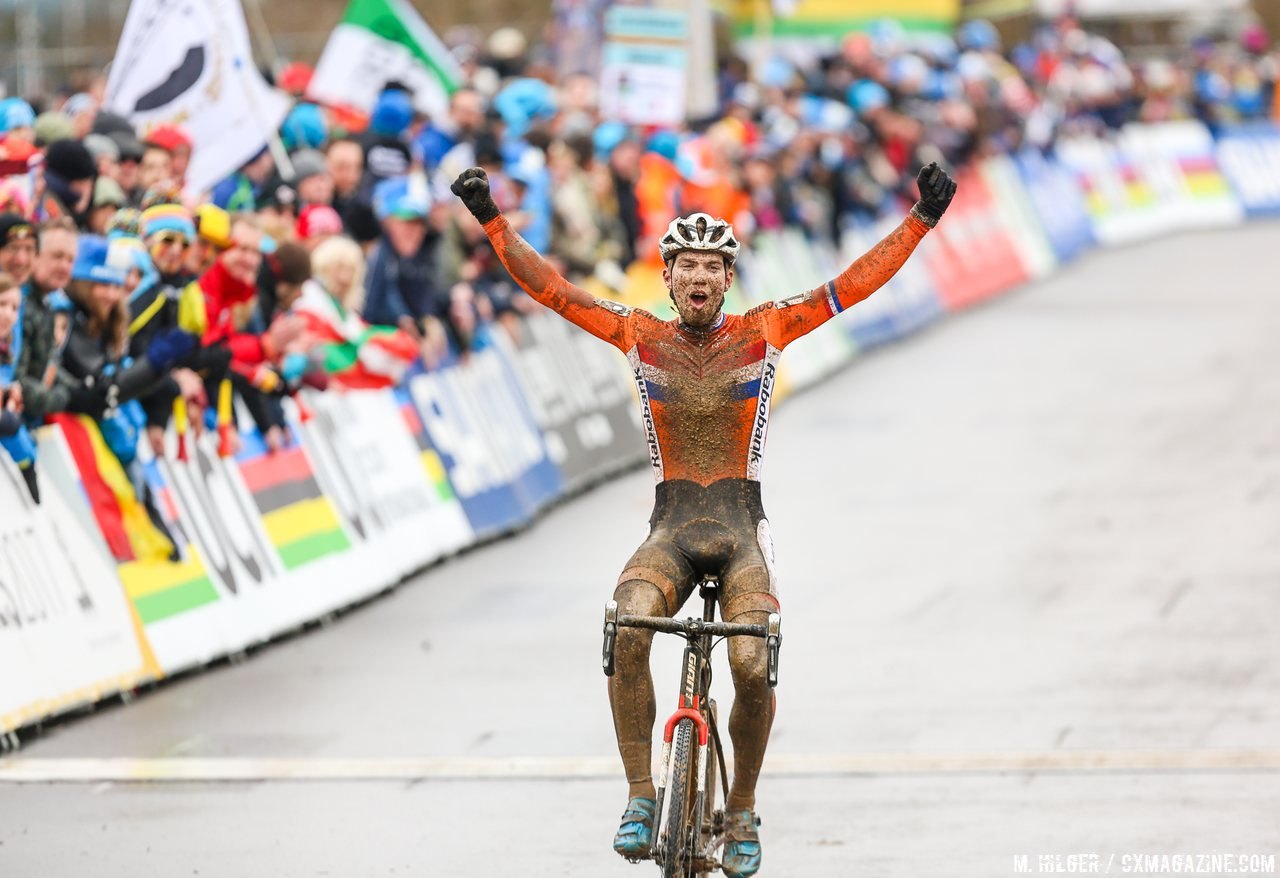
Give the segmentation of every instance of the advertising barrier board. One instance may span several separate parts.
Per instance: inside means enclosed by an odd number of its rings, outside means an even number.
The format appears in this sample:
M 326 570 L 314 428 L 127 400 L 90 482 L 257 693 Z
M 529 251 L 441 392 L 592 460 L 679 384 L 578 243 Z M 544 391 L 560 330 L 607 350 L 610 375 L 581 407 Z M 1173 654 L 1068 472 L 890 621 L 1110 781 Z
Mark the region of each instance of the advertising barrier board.
M 958 174 L 956 195 L 946 214 L 946 220 L 928 235 L 921 248 L 940 299 L 948 311 L 959 310 L 995 295 L 1029 279 L 1033 273 L 1020 252 L 1015 235 L 1004 223 L 993 192 L 977 169 L 968 169 Z
M 1256 217 L 1280 215 L 1280 125 L 1268 121 L 1254 124 L 1228 127 L 1221 132 L 1217 144 L 1217 160 L 1220 168 L 1230 183 L 1249 217 Z
M 138 637 L 138 624 L 125 599 L 99 535 L 87 532 L 56 490 L 45 489 L 40 506 L 34 503 L 18 470 L 6 455 L 0 455 L 0 674 L 0 732 L 6 732 L 54 713 L 89 703 L 159 675 L 155 662 Z
M 1070 172 L 1057 162 L 1032 149 L 1024 149 L 1014 159 L 1036 216 L 1059 263 L 1070 261 L 1096 243 L 1088 210 L 1085 201 Z

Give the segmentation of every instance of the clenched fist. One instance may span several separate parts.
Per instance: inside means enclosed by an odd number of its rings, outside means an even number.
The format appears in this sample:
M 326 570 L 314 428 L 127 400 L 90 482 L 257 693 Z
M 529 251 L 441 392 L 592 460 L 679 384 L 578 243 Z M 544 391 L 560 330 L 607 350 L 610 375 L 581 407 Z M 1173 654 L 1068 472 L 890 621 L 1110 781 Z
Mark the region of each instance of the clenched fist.
M 951 202 L 956 192 L 956 184 L 952 178 L 933 161 L 920 170 L 917 180 L 920 195 L 920 199 L 913 208 L 913 212 L 930 227 L 935 226 Z
M 482 224 L 488 223 L 499 215 L 499 211 L 492 197 L 487 177 L 483 169 L 476 167 L 467 170 L 460 174 L 451 186 L 451 191 L 460 198 L 472 215 Z

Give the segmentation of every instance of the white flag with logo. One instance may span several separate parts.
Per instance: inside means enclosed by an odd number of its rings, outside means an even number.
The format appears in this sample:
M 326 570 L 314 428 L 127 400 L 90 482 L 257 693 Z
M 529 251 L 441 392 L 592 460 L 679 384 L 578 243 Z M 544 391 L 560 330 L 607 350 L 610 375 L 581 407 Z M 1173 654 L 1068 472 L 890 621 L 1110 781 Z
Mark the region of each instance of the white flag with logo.
M 158 125 L 180 125 L 195 144 L 185 183 L 189 192 L 204 192 L 257 154 L 278 129 L 289 109 L 288 97 L 269 87 L 254 65 L 247 28 L 239 0 L 132 0 L 109 76 L 105 107 L 131 120 L 141 134 Z
M 409 89 L 420 112 L 439 117 L 447 108 L 449 97 L 462 81 L 462 71 L 448 49 L 407 0 L 350 0 L 342 20 L 329 38 L 309 86 L 308 97 L 318 101 L 347 106 L 368 113 L 387 81 L 399 81 Z

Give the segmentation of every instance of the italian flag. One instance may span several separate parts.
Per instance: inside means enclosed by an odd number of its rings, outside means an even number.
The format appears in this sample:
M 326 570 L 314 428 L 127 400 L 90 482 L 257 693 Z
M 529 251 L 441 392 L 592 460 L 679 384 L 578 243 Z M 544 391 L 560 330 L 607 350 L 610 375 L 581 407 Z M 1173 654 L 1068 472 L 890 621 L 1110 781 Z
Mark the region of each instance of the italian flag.
M 308 91 L 308 97 L 319 102 L 370 112 L 385 83 L 394 79 L 409 87 L 419 111 L 437 116 L 447 109 L 449 97 L 461 82 L 462 73 L 451 53 L 407 0 L 351 0 L 342 19 L 331 35 L 320 58 Z

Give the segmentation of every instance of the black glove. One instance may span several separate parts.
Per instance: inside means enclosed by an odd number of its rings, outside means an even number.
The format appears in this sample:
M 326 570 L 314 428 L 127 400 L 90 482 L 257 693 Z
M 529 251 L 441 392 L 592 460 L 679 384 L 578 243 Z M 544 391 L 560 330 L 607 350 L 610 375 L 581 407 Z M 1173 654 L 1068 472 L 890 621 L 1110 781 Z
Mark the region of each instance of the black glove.
M 92 378 L 87 378 L 80 384 L 70 389 L 66 410 L 71 413 L 88 415 L 96 420 L 100 420 L 108 408 L 108 395 L 112 386 L 108 381 L 96 381 Z
M 470 168 L 459 175 L 450 188 L 453 193 L 459 197 L 470 212 L 482 224 L 488 223 L 499 215 L 499 211 L 492 198 L 488 181 L 484 170 L 477 168 Z
M 920 193 L 920 199 L 913 208 L 913 213 L 930 227 L 935 227 L 949 205 L 956 191 L 956 184 L 952 178 L 933 161 L 919 172 L 917 183 Z

